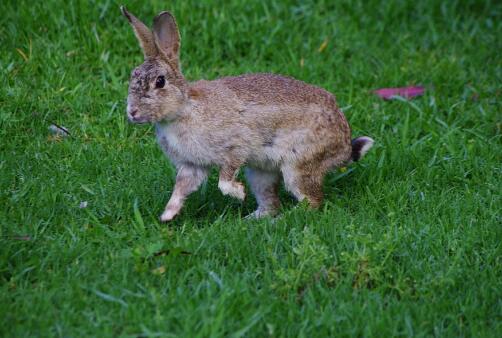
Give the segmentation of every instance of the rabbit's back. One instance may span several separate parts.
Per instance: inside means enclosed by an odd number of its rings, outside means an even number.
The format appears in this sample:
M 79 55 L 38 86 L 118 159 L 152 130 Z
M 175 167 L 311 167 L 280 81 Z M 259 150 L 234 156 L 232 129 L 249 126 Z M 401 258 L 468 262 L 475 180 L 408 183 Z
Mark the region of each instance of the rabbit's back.
M 243 102 L 247 103 L 269 105 L 269 104 L 294 105 L 320 104 L 329 107 L 335 107 L 336 105 L 334 96 L 327 91 L 321 88 L 290 77 L 274 74 L 262 73 L 256 74 L 244 74 L 239 76 L 227 77 L 222 78 L 215 81 L 223 83 L 228 88 L 232 90 Z
M 343 114 L 337 107 L 334 95 L 319 87 L 292 78 L 274 74 L 247 74 L 239 76 L 223 78 L 219 80 L 237 96 L 245 108 L 244 115 L 262 132 L 261 146 L 256 153 L 252 154 L 251 161 L 258 163 L 272 161 L 276 163 L 309 161 L 312 157 L 339 157 L 346 158 L 350 157 L 350 128 Z

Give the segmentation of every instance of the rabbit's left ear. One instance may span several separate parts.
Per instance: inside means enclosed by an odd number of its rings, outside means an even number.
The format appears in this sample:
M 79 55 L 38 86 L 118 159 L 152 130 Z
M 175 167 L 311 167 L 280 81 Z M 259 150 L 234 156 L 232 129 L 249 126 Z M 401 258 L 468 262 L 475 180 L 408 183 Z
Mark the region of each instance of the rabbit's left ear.
M 179 61 L 180 39 L 178 28 L 174 17 L 171 13 L 164 11 L 159 14 L 154 18 L 153 27 L 153 32 L 155 43 L 158 49 L 169 61 L 174 62 L 179 70 Z

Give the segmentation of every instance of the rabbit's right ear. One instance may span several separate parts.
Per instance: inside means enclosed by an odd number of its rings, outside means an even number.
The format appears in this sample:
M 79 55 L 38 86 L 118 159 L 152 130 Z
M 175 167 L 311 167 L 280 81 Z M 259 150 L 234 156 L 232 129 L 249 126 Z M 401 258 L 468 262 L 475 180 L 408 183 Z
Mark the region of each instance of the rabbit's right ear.
M 154 17 L 153 30 L 154 39 L 160 54 L 167 58 L 168 62 L 173 62 L 179 70 L 179 61 L 180 39 L 179 31 L 174 17 L 170 12 L 165 11 Z
M 133 15 L 127 11 L 127 10 L 124 6 L 120 6 L 121 10 L 123 14 L 128 20 L 133 28 L 136 36 L 139 41 L 144 53 L 145 58 L 149 57 L 153 57 L 157 55 L 158 51 L 154 41 L 154 37 L 152 33 L 145 24 L 144 24 Z

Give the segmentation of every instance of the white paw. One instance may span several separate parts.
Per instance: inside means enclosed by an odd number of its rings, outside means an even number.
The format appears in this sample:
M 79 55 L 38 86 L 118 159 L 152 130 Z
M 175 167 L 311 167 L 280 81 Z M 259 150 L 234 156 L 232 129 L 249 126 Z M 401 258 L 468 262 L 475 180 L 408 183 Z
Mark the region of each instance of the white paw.
M 163 212 L 163 213 L 160 217 L 161 222 L 167 222 L 172 220 L 177 214 L 175 211 L 171 210 L 167 210 Z
M 244 200 L 245 198 L 245 194 L 244 187 L 241 183 L 228 181 L 219 181 L 218 186 L 218 187 L 224 195 L 229 195 L 234 197 L 240 200 Z
M 245 219 L 258 219 L 266 217 L 272 217 L 276 215 L 277 215 L 278 211 L 275 209 L 261 209 L 259 208 L 252 213 L 246 216 Z

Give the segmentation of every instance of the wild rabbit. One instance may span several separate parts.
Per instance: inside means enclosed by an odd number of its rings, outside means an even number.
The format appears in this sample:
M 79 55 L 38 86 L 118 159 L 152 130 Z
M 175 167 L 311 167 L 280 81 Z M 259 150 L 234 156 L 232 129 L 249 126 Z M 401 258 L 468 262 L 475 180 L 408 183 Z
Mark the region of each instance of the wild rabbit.
M 162 12 L 154 18 L 153 32 L 122 6 L 121 11 L 131 24 L 143 50 L 145 59 L 144 63 L 132 71 L 127 101 L 127 114 L 130 121 L 136 123 L 155 123 L 158 143 L 177 169 L 176 181 L 172 195 L 161 217 L 161 221 L 170 221 L 179 213 L 187 196 L 196 190 L 206 178 L 210 167 L 217 166 L 220 170 L 218 187 L 224 195 L 230 195 L 241 200 L 245 198 L 244 185 L 235 178 L 241 166 L 246 166 L 246 176 L 259 206 L 252 216 L 257 218 L 276 214 L 279 207 L 278 186 L 281 172 L 287 189 L 300 201 L 306 199 L 311 207 L 317 208 L 323 200 L 322 184 L 324 175 L 330 170 L 360 159 L 372 146 L 374 141 L 368 137 L 360 137 L 351 141 L 351 130 L 345 117 L 336 104 L 334 96 L 325 90 L 292 78 L 270 74 L 250 74 L 207 81 L 203 80 L 188 83 L 182 74 L 179 60 L 180 38 L 175 19 L 169 12 Z

